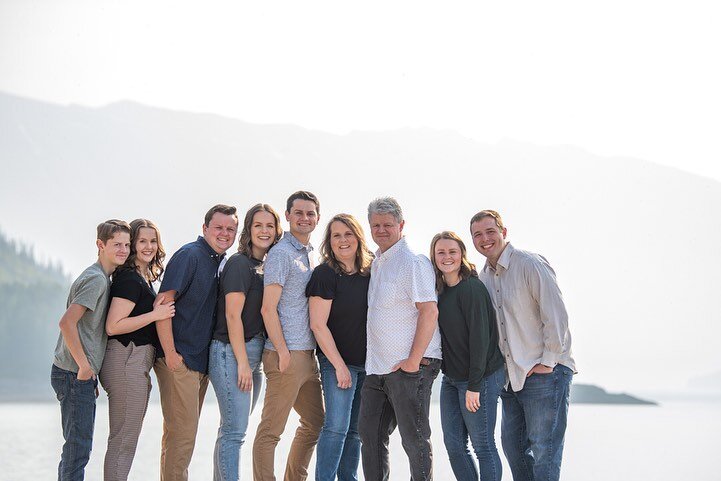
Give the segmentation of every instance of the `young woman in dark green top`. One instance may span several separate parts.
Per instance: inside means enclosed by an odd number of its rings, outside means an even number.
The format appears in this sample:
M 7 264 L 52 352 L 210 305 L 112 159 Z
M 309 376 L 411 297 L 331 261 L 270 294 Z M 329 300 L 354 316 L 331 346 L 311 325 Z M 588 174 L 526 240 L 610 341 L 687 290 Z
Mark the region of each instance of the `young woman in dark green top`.
M 441 419 L 445 445 L 455 477 L 459 480 L 479 480 L 479 467 L 481 480 L 501 481 L 501 464 L 495 443 L 494 434 L 498 399 L 505 380 L 504 361 L 498 345 L 499 338 L 494 309 L 484 284 L 478 278 L 474 266 L 467 260 L 465 245 L 455 233 L 446 231 L 436 235 L 432 240 L 430 254 L 436 276 L 436 286 L 438 294 L 439 324 L 442 339 L 443 373 L 441 396 Z M 478 461 L 478 468 L 468 449 L 469 437 Z

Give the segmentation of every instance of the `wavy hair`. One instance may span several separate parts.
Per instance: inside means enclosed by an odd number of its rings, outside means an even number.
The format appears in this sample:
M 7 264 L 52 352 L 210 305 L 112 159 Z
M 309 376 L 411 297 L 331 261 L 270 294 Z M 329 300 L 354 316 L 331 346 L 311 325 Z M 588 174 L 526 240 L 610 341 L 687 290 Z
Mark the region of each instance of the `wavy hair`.
M 151 220 L 139 218 L 130 222 L 130 253 L 126 261 L 119 269 L 126 270 L 133 270 L 138 271 L 136 264 L 137 255 L 136 242 L 141 228 L 150 228 L 154 230 L 157 238 L 157 251 L 154 257 L 148 266 L 148 281 L 152 283 L 158 280 L 164 271 L 163 262 L 166 256 L 166 254 L 161 239 L 160 232 L 156 225 Z
M 341 262 L 336 258 L 331 246 L 331 227 L 334 222 L 340 222 L 349 228 L 358 241 L 358 246 L 355 255 L 355 268 L 361 275 L 366 276 L 370 274 L 370 266 L 374 256 L 367 246 L 363 230 L 356 218 L 349 214 L 340 213 L 334 216 L 328 223 L 325 230 L 324 237 L 319 249 L 320 250 L 321 262 L 326 263 L 338 273 L 341 274 L 346 272 Z
M 436 291 L 439 295 L 443 291 L 445 284 L 442 273 L 438 268 L 435 259 L 435 247 L 438 241 L 443 239 L 456 241 L 460 248 L 461 254 L 460 279 L 464 280 L 472 276 L 478 277 L 475 265 L 468 260 L 466 246 L 459 236 L 455 232 L 449 231 L 444 231 L 435 235 L 431 241 L 430 252 L 430 257 L 434 270 L 436 281 Z
M 271 247 L 277 243 L 283 235 L 283 231 L 280 222 L 280 218 L 277 212 L 268 204 L 259 203 L 252 206 L 247 212 L 244 219 L 238 247 L 238 252 L 245 255 L 250 258 L 252 257 L 252 249 L 251 228 L 255 214 L 259 212 L 267 212 L 273 216 L 275 221 L 275 237 L 271 246 Z

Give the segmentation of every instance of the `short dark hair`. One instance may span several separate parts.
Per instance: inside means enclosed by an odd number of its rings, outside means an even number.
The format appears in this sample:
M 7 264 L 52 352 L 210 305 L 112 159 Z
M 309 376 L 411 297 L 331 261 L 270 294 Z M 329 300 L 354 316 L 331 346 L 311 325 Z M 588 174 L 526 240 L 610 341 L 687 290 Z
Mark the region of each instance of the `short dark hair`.
M 207 228 L 212 218 L 215 213 L 220 213 L 226 215 L 230 215 L 234 217 L 238 221 L 237 211 L 236 207 L 228 205 L 222 204 L 217 204 L 210 209 L 205 215 L 204 223 Z
M 317 214 L 321 213 L 320 212 L 320 205 L 319 201 L 316 196 L 312 193 L 308 191 L 297 191 L 290 195 L 287 200 L 286 207 L 286 212 L 290 213 L 294 201 L 299 199 L 314 202 Z
M 131 233 L 131 227 L 127 222 L 116 219 L 110 219 L 97 225 L 97 239 L 105 244 L 110 239 L 118 232 L 124 232 L 130 235 Z

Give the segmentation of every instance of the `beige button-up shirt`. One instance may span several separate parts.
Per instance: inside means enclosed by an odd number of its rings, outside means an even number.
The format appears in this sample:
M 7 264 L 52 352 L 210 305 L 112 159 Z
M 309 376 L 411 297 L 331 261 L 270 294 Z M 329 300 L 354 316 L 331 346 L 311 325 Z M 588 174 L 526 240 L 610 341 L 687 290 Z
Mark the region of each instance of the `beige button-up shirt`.
M 553 367 L 560 363 L 577 372 L 571 351 L 571 337 L 568 326 L 568 316 L 556 278 L 555 273 L 545 258 L 537 254 L 515 249 L 509 242 L 501 255 L 494 270 L 487 261 L 480 275 L 491 296 L 496 313 L 499 330 L 499 344 L 505 360 L 510 383 L 515 392 L 523 388 L 527 373 L 538 363 Z

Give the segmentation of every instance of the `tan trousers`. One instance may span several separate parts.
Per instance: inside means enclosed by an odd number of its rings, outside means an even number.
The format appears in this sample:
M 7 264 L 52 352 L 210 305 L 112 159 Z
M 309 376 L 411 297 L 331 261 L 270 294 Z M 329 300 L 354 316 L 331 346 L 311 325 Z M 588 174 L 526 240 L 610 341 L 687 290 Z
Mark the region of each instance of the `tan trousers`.
M 258 427 L 253 447 L 253 472 L 255 481 L 274 481 L 274 456 L 276 447 L 285 428 L 290 411 L 294 409 L 300 417 L 300 425 L 296 431 L 287 460 L 284 480 L 289 481 L 304 481 L 308 475 L 308 466 L 324 420 L 324 414 L 320 380 L 317 364 L 312 350 L 300 351 L 290 351 L 291 357 L 290 365 L 286 371 L 281 373 L 278 367 L 279 358 L 277 352 L 266 349 L 263 354 L 263 367 L 267 380 L 266 391 L 260 423 Z
M 149 372 L 153 365 L 156 349 L 151 345 L 136 346 L 132 341 L 127 347 L 115 339 L 109 339 L 99 378 L 108 395 L 109 405 L 109 438 L 104 463 L 104 481 L 123 481 L 127 480 L 134 457 L 144 417 L 146 413 L 151 387 Z
M 164 358 L 159 358 L 156 362 L 154 367 L 159 387 L 163 417 L 163 432 L 161 450 L 160 477 L 161 481 L 188 481 L 188 469 L 194 449 L 200 414 L 208 383 L 207 375 L 188 369 L 184 363 L 175 372 L 169 369 Z

